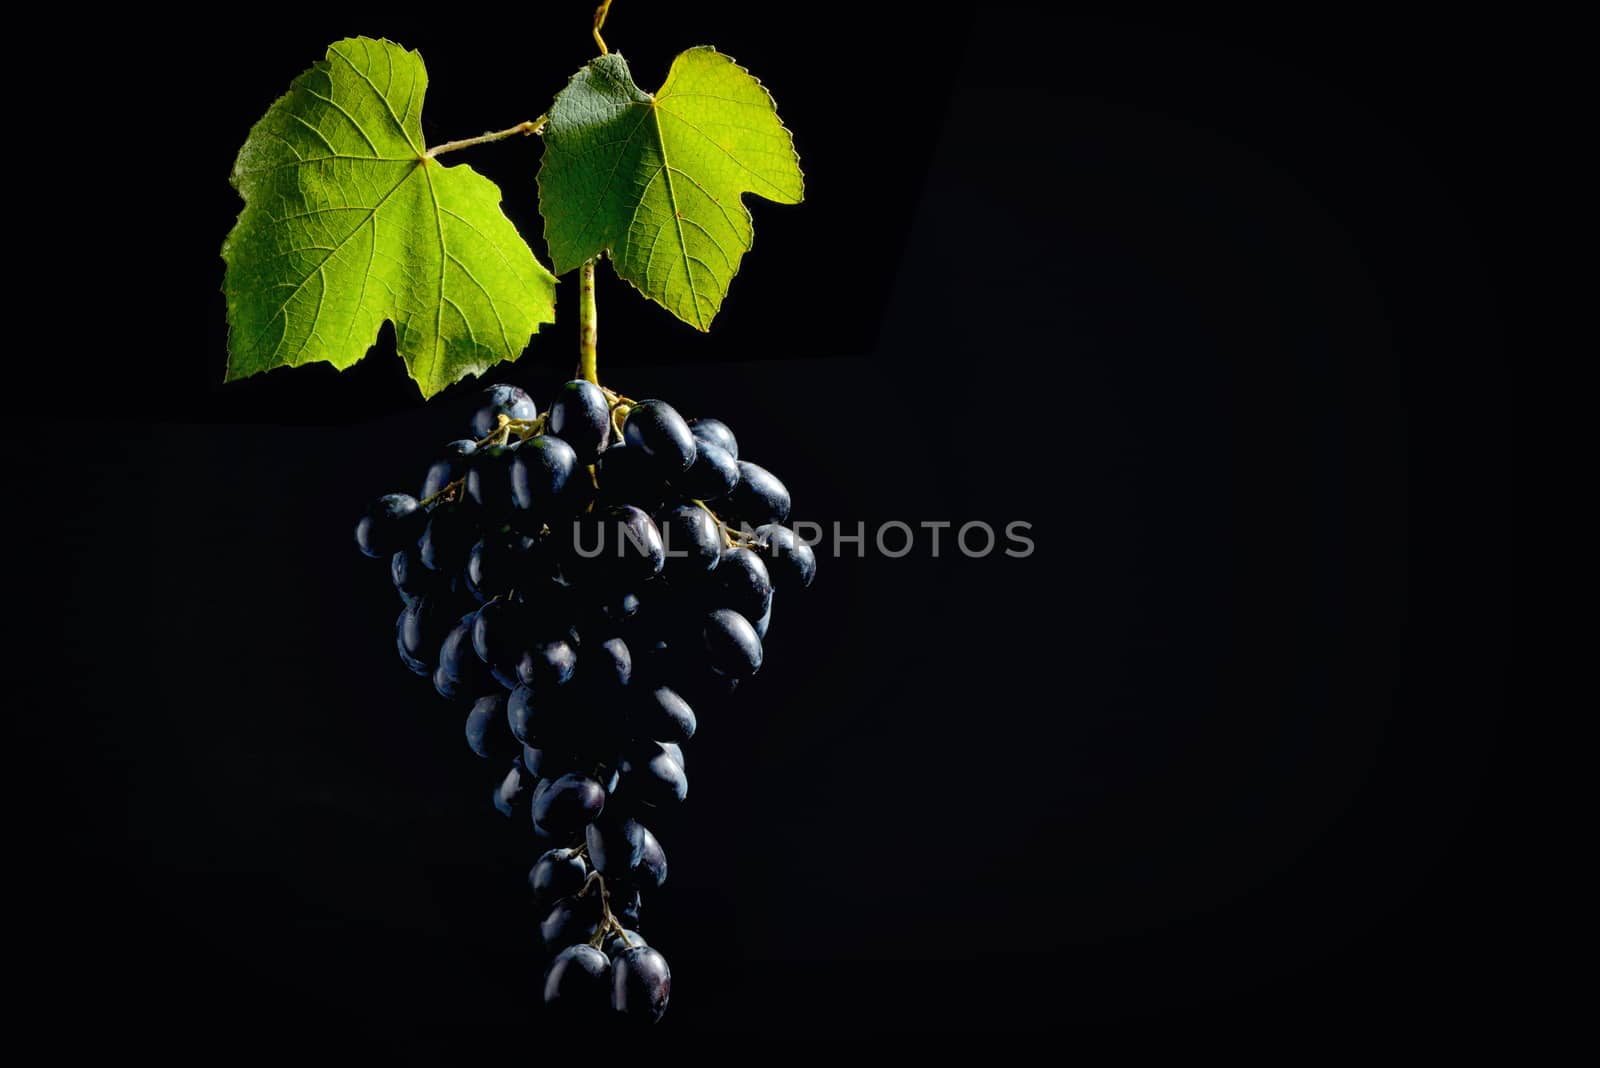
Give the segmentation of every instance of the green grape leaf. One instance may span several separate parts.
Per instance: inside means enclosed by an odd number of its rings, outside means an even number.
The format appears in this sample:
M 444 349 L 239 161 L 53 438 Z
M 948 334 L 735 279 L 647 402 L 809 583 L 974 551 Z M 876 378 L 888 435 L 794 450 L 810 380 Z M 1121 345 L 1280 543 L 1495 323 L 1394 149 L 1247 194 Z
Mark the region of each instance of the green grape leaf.
M 425 398 L 465 376 L 519 356 L 540 324 L 554 321 L 554 277 L 542 266 L 501 210 L 498 186 L 464 166 L 446 167 L 426 154 L 419 116 L 428 79 L 420 54 L 384 40 L 353 38 L 336 42 L 253 127 L 234 165 L 231 181 L 246 203 L 223 247 L 229 327 L 226 379 L 238 379 L 280 366 L 326 361 L 343 370 L 363 357 L 385 319 L 394 322 L 398 350 Z
M 540 208 L 554 270 L 562 274 L 608 248 L 618 274 L 679 318 L 703 331 L 709 327 L 754 236 L 751 217 L 741 198 L 746 191 L 786 205 L 803 200 L 803 180 L 790 133 L 781 123 L 766 88 L 731 58 L 705 46 L 678 54 L 661 89 L 652 96 L 637 87 L 622 56 L 614 52 L 596 58 L 573 77 L 551 106 L 539 179 Z

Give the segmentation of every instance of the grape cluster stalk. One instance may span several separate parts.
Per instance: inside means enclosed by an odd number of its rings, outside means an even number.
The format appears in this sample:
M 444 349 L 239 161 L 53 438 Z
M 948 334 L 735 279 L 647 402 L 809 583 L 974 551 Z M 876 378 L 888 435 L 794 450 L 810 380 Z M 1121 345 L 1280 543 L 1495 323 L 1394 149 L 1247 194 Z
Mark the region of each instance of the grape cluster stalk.
M 738 442 L 726 423 L 709 418 L 687 421 L 664 400 L 634 401 L 580 377 L 563 385 L 544 415 L 523 389 L 491 386 L 472 418 L 472 436 L 445 444 L 423 478 L 419 494 L 391 493 L 373 501 L 356 524 L 356 545 L 366 556 L 387 560 L 403 606 L 396 623 L 396 645 L 402 662 L 464 711 L 467 746 L 493 766 L 492 804 L 506 817 L 527 822 L 537 856 L 527 876 L 543 949 L 549 956 L 542 997 L 551 1010 L 586 1019 L 617 1017 L 655 1023 L 666 1010 L 672 981 L 666 958 L 642 936 L 644 903 L 667 879 L 666 854 L 649 825 L 687 796 L 685 746 L 698 730 L 697 712 L 719 708 L 762 664 L 776 589 L 802 590 L 816 575 L 814 551 L 789 528 L 790 494 L 775 474 L 739 456 Z

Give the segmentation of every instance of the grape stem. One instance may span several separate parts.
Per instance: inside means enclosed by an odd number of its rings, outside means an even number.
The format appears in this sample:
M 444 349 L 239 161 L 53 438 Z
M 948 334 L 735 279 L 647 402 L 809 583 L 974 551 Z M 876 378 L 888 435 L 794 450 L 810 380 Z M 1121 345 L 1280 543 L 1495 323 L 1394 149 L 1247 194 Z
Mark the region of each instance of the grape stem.
M 530 135 L 541 134 L 548 122 L 548 115 L 542 115 L 537 119 L 523 122 L 506 129 L 444 143 L 426 151 L 425 158 L 432 159 L 444 153 L 504 139 L 518 135 Z
M 465 494 L 465 485 L 466 479 L 463 477 L 448 484 L 436 493 L 418 502 L 419 507 L 427 508 L 437 503 L 446 503 L 458 500 Z
M 602 914 L 602 922 L 588 943 L 592 948 L 600 949 L 607 935 L 615 932 L 621 937 L 625 946 L 631 948 L 633 944 L 620 923 L 616 920 L 609 907 L 609 893 L 603 877 L 596 869 L 589 874 L 578 896 L 587 896 L 593 886 L 599 886 Z
M 707 513 L 717 525 L 722 536 L 726 548 L 742 547 L 747 548 L 759 548 L 759 542 L 747 537 L 740 532 L 736 532 L 723 520 L 703 501 L 699 499 L 691 499 L 691 503 L 699 507 Z
M 595 262 L 592 258 L 584 261 L 580 270 L 579 316 L 580 340 L 580 357 L 578 377 L 599 387 L 596 350 L 597 334 L 597 315 L 595 295 Z
M 601 29 L 607 16 L 611 0 L 602 0 L 594 15 L 593 28 L 593 36 L 601 54 L 606 55 L 609 51 L 601 35 Z
M 511 434 L 516 433 L 521 441 L 545 432 L 548 413 L 540 415 L 532 420 L 512 419 L 501 412 L 497 417 L 497 425 L 488 435 L 474 443 L 479 448 L 489 445 L 506 444 Z

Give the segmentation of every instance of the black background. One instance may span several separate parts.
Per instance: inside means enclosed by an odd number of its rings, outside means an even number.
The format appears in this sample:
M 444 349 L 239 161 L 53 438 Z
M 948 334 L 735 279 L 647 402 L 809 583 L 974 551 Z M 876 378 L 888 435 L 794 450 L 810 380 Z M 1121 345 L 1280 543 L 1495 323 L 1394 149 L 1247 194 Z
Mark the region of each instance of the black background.
M 923 534 L 907 558 L 823 554 L 815 587 L 777 602 L 768 663 L 728 719 L 706 723 L 689 749 L 690 801 L 662 832 L 673 873 L 644 925 L 676 980 L 664 1032 L 744 1029 L 825 1039 L 867 1030 L 1074 1028 L 1145 1019 L 1167 1027 L 1286 1028 L 1304 1042 L 1381 1027 L 1430 1034 L 1515 1016 L 1517 888 L 1503 716 L 1511 649 L 1508 160 L 1518 151 L 1516 73 L 1528 63 L 1527 33 L 1502 24 L 1295 17 L 1068 17 L 1002 5 L 912 18 L 815 6 L 780 24 L 764 4 L 662 11 L 622 2 L 607 36 L 649 88 L 684 46 L 716 43 L 772 87 L 808 174 L 804 206 L 754 202 L 756 243 L 710 335 L 695 335 L 601 268 L 601 368 L 608 385 L 732 422 L 745 452 L 788 481 L 800 520 L 1032 522 L 1033 557 L 969 559 Z M 303 368 L 225 386 L 220 244 L 239 207 L 225 176 L 250 125 L 333 38 L 366 32 L 420 48 L 431 72 L 424 130 L 434 143 L 533 117 L 591 52 L 584 5 L 547 5 L 487 22 L 305 14 L 231 34 L 199 23 L 110 25 L 58 98 L 63 115 L 105 115 L 101 138 L 53 137 L 51 200 L 87 209 L 65 226 L 100 258 L 80 279 L 99 303 L 50 316 L 60 336 L 17 362 L 4 400 L 30 520 L 11 522 L 37 552 L 11 558 L 33 634 L 18 656 L 18 825 L 30 906 L 17 913 L 40 1025 L 92 1010 L 91 1041 L 202 1050 L 220 1043 L 460 1055 L 530 1052 L 541 1027 L 524 873 L 536 846 L 488 806 L 494 775 L 461 744 L 459 716 L 394 661 L 387 569 L 356 554 L 349 530 L 364 501 L 417 480 L 437 443 L 460 435 L 474 382 L 423 405 L 385 337 L 355 369 Z M 557 323 L 492 376 L 547 395 L 572 372 L 575 288 L 567 281 Z M 458 157 L 492 176 L 541 258 L 532 141 L 516 139 Z M 109 321 L 87 349 L 72 316 Z

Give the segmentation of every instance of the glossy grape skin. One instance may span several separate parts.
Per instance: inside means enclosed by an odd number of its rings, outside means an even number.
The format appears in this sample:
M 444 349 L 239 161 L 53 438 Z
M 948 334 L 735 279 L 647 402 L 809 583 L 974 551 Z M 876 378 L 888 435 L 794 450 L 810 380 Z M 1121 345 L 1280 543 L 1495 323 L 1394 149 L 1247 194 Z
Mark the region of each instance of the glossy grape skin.
M 817 564 L 814 551 L 791 528 L 775 523 L 759 526 L 755 532 L 760 554 L 766 564 L 774 587 L 795 588 L 808 588 L 815 576 Z
M 480 397 L 480 405 L 471 417 L 471 429 L 475 438 L 487 437 L 498 425 L 498 415 L 505 414 L 509 419 L 524 420 L 537 419 L 538 412 L 535 403 L 527 393 L 518 387 L 507 384 L 496 384 L 488 387 Z
M 472 647 L 472 629 L 478 613 L 472 612 L 461 617 L 446 636 L 440 647 L 439 662 L 434 673 L 435 686 L 441 696 L 451 700 L 476 697 L 487 691 L 493 682 Z
M 589 867 L 577 850 L 566 848 L 548 850 L 535 862 L 528 875 L 529 886 L 537 902 L 553 902 L 557 899 L 576 893 L 581 890 L 589 873 Z
M 520 446 L 515 441 L 504 444 L 490 445 L 479 449 L 470 460 L 465 485 L 467 497 L 481 514 L 495 520 L 502 520 L 510 514 L 515 505 L 512 488 L 513 468 Z
M 458 616 L 457 603 L 450 597 L 438 594 L 428 594 L 414 600 L 403 611 L 401 617 L 401 648 L 410 657 L 428 666 L 429 670 L 436 665 L 440 646 Z
M 565 383 L 549 407 L 547 423 L 549 432 L 562 438 L 572 447 L 580 465 L 593 464 L 604 447 L 610 432 L 610 404 L 602 390 L 593 383 L 579 379 Z
M 737 462 L 739 452 L 737 440 L 730 428 L 723 421 L 713 418 L 697 418 L 689 422 L 691 434 L 697 439 L 714 444 L 726 451 Z
M 776 593 L 775 590 L 768 598 L 765 612 L 753 625 L 756 635 L 762 642 L 764 647 L 771 620 Z
M 536 792 L 533 803 L 533 818 L 538 825 L 558 835 L 575 831 L 599 816 L 604 807 L 606 796 L 604 788 L 592 778 L 574 773 L 567 773 Z
M 760 667 L 764 656 L 761 641 L 750 621 L 736 611 L 724 608 L 707 613 L 702 625 L 702 637 L 711 668 L 719 674 L 733 678 L 743 678 L 754 674 Z
M 564 563 L 579 585 L 600 590 L 627 590 L 636 588 L 661 572 L 665 561 L 665 551 L 659 530 L 646 511 L 631 505 L 615 505 L 580 519 L 571 532 L 571 554 Z
M 603 945 L 603 949 L 607 956 L 614 959 L 618 955 L 627 949 L 647 945 L 646 940 L 637 931 L 624 927 L 621 933 L 614 931 L 607 936 Z
M 520 445 L 510 471 L 509 488 L 516 509 L 541 518 L 555 515 L 560 509 L 568 482 L 581 467 L 577 454 L 571 445 L 560 437 L 546 434 L 531 438 Z
M 609 900 L 608 905 L 616 922 L 632 926 L 639 924 L 643 905 L 641 892 L 638 888 L 620 884 L 608 885 Z
M 653 834 L 640 822 L 631 818 L 619 822 L 609 819 L 591 822 L 585 830 L 585 838 L 592 864 L 606 879 L 657 887 L 663 885 L 667 877 L 667 862 L 663 848 Z
M 473 544 L 467 555 L 464 572 L 468 592 L 480 603 L 485 603 L 497 596 L 507 593 L 516 582 L 522 565 L 521 556 L 520 537 L 515 535 L 508 536 L 496 533 L 488 535 Z
M 474 652 L 486 665 L 509 664 L 513 670 L 527 639 L 529 626 L 525 608 L 518 602 L 501 598 L 488 602 L 476 612 L 471 635 Z
M 662 538 L 663 548 L 663 572 L 671 582 L 689 578 L 713 570 L 718 564 L 723 546 L 722 533 L 716 521 L 707 510 L 694 503 L 677 505 L 658 514 L 655 521 Z
M 526 745 L 535 745 L 552 740 L 567 740 L 571 732 L 572 704 L 560 691 L 538 691 L 526 685 L 519 685 L 508 697 L 508 723 L 514 736 Z
M 768 569 L 760 556 L 749 548 L 735 547 L 724 550 L 714 576 L 718 592 L 716 596 L 719 606 L 731 608 L 752 621 L 758 620 L 765 614 L 772 590 Z
M 576 680 L 592 704 L 599 705 L 619 699 L 622 691 L 631 681 L 633 668 L 631 653 L 625 639 L 613 638 L 596 645 L 585 643 L 579 654 Z
M 398 594 L 407 605 L 413 600 L 437 588 L 439 584 L 439 576 L 422 565 L 415 546 L 396 551 L 391 557 L 391 578 Z
M 397 650 L 402 661 L 408 669 L 417 674 L 425 677 L 431 675 L 433 669 L 429 664 L 413 655 L 408 649 L 406 638 L 406 627 L 408 615 L 410 611 L 409 607 L 402 610 L 397 620 L 396 629 L 396 642 Z
M 584 896 L 570 895 L 559 900 L 553 905 L 540 926 L 541 938 L 547 949 L 554 951 L 576 943 L 587 942 L 599 928 L 602 921 L 601 896 L 597 891 Z
M 612 961 L 612 1007 L 617 1011 L 645 1022 L 658 1022 L 666 1010 L 670 995 L 671 977 L 666 960 L 658 951 L 648 946 L 639 946 L 625 951 Z
M 686 761 L 683 748 L 679 743 L 671 742 L 659 742 L 661 749 L 682 769 L 686 771 Z
M 476 441 L 467 439 L 459 439 L 446 445 L 442 456 L 431 465 L 425 476 L 420 495 L 421 499 L 426 500 L 438 494 L 449 484 L 465 476 L 469 462 L 466 458 L 472 455 L 477 449 Z
M 492 694 L 481 697 L 473 704 L 465 722 L 465 734 L 469 748 L 480 757 L 498 762 L 519 752 L 519 748 L 509 729 L 506 714 L 507 699 L 505 694 Z
M 792 506 L 790 495 L 784 484 L 768 470 L 748 461 L 738 461 L 740 480 L 727 497 L 725 506 L 728 513 L 752 527 L 785 522 Z
M 631 797 L 653 807 L 667 807 L 685 801 L 688 788 L 687 777 L 681 766 L 658 744 L 652 741 L 638 741 L 623 763 L 623 785 Z
M 580 1021 L 597 1024 L 602 1021 L 611 996 L 611 961 L 601 951 L 584 943 L 569 946 L 556 955 L 547 971 L 543 991 L 543 1000 L 549 1010 L 568 1023 Z
M 709 442 L 699 442 L 695 461 L 689 468 L 671 479 L 671 486 L 684 496 L 706 501 L 720 499 L 732 491 L 740 480 L 740 472 L 736 461 L 721 447 Z
M 520 682 L 539 692 L 564 684 L 572 678 L 577 668 L 577 654 L 569 642 L 564 639 L 533 643 L 524 653 L 517 663 L 517 675 Z
M 661 685 L 651 688 L 639 688 L 641 691 L 630 704 L 629 721 L 635 736 L 661 741 L 683 742 L 692 738 L 697 726 L 694 710 L 684 698 L 668 686 Z
M 383 496 L 369 506 L 356 525 L 355 534 L 358 549 L 367 557 L 380 558 L 391 556 L 416 540 L 426 526 L 428 513 L 420 507 L 417 499 L 408 494 L 396 493 Z
M 496 787 L 492 796 L 494 807 L 509 819 L 514 816 L 529 803 L 534 780 L 518 758 L 513 758 L 510 769 Z
M 659 400 L 645 400 L 631 407 L 623 423 L 623 441 L 630 447 L 641 449 L 667 477 L 680 473 L 689 467 L 695 460 L 697 446 L 688 424 L 671 405 Z
M 479 538 L 478 520 L 461 504 L 451 503 L 435 506 L 429 514 L 428 522 L 418 541 L 418 558 L 423 565 L 431 570 L 449 572 L 458 570 L 465 562 L 471 547 Z

